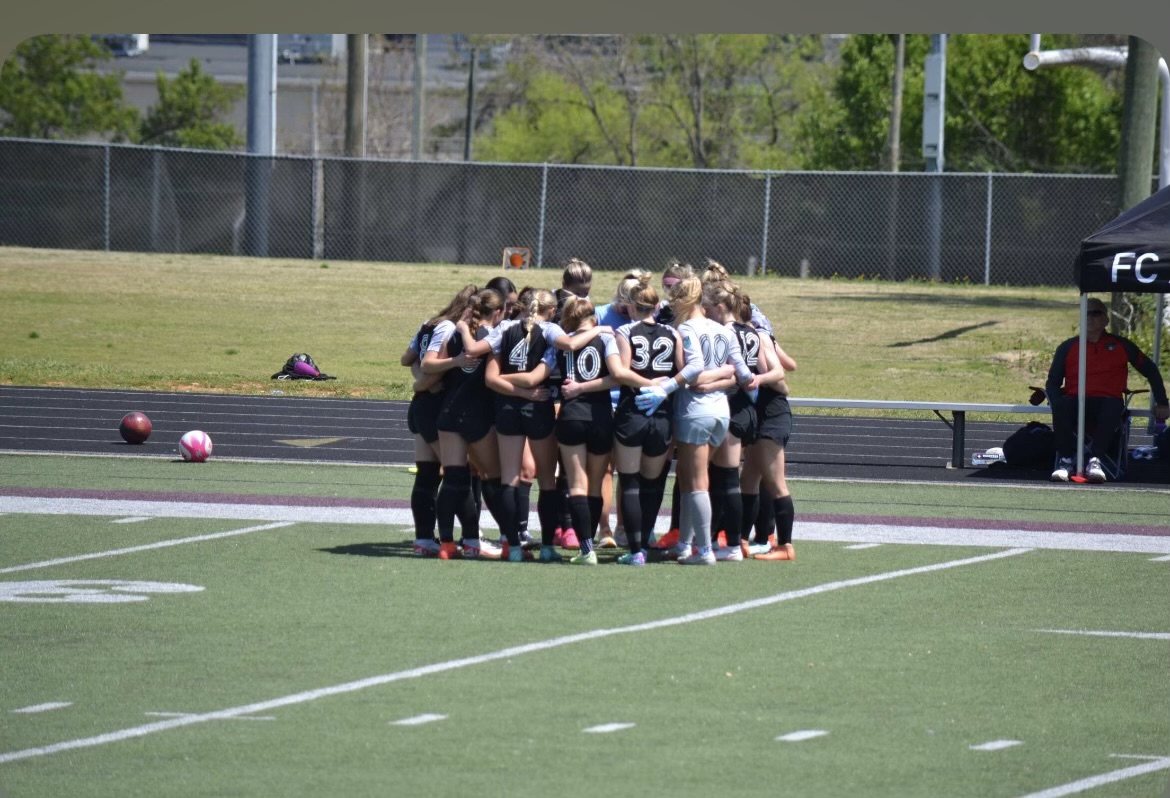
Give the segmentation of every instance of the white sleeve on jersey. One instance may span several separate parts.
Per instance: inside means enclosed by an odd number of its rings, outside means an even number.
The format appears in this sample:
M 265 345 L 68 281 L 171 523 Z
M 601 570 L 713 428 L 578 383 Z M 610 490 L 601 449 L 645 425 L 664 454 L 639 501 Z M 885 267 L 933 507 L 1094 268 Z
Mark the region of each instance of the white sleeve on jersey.
M 455 324 L 447 319 L 437 324 L 431 338 L 427 352 L 441 352 L 446 341 L 455 331 Z

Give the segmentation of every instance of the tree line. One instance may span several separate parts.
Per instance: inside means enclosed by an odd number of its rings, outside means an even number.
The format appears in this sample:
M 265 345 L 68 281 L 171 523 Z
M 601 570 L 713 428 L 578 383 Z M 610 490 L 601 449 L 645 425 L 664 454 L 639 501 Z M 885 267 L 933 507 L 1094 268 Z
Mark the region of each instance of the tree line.
M 924 34 L 866 34 L 836 38 L 790 34 L 615 34 L 602 37 L 531 35 L 468 37 L 471 45 L 486 48 L 507 40 L 509 58 L 479 93 L 472 120 L 475 160 L 691 168 L 848 170 L 922 170 L 921 150 L 924 64 L 930 37 Z M 1026 71 L 1021 60 L 1031 45 L 1027 34 L 957 34 L 948 36 L 944 132 L 946 171 L 1116 173 L 1119 153 L 1124 85 L 1121 70 L 1081 65 Z M 93 66 L 111 55 L 104 45 L 83 35 L 46 35 L 23 41 L 0 69 L 0 135 L 65 139 L 96 135 L 117 142 L 233 150 L 243 146 L 238 130 L 220 119 L 242 98 L 245 88 L 221 86 L 194 61 L 172 80 L 158 75 L 158 101 L 142 115 L 124 100 L 120 74 L 95 72 Z M 1044 49 L 1125 43 L 1124 37 L 1080 35 L 1043 36 Z

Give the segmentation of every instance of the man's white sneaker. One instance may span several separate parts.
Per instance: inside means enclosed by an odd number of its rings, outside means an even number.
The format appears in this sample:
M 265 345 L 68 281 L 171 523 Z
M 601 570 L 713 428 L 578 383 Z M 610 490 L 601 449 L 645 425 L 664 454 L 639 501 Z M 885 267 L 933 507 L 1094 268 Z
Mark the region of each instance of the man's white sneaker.
M 715 551 L 715 557 L 717 561 L 730 562 L 742 562 L 744 558 L 742 550 L 739 545 L 732 546 L 728 545 Z
M 1106 482 L 1106 475 L 1099 459 L 1094 456 L 1088 460 L 1086 467 L 1086 477 L 1090 483 L 1100 484 Z
M 1058 462 L 1057 467 L 1052 473 L 1051 480 L 1065 482 L 1069 481 L 1070 473 L 1075 467 L 1075 461 L 1071 458 L 1061 458 Z

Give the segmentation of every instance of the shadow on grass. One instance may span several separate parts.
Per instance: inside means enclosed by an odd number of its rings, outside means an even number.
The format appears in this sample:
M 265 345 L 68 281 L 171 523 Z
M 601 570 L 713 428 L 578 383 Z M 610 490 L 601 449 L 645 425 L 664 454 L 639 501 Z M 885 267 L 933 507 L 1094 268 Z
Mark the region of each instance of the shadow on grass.
M 1065 301 L 1019 297 L 975 296 L 949 295 L 939 292 L 899 292 L 876 294 L 836 294 L 820 296 L 799 296 L 801 302 L 846 302 L 851 301 L 873 303 L 900 303 L 942 305 L 961 307 L 999 308 L 1008 309 L 1059 309 L 1075 312 L 1078 306 L 1074 295 L 1072 299 Z
M 929 338 L 920 339 L 913 341 L 898 342 L 887 345 L 891 348 L 899 348 L 928 343 L 955 338 L 965 333 L 982 328 L 997 325 L 999 321 L 988 321 L 982 323 L 953 329 Z
M 398 542 L 373 542 L 349 544 L 319 549 L 322 553 L 370 557 L 413 557 L 413 541 L 402 541 Z

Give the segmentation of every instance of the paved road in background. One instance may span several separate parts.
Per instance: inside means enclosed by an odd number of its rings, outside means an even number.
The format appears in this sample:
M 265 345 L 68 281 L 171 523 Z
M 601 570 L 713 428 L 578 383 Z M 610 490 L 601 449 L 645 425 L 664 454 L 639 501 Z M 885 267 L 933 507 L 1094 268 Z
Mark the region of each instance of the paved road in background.
M 206 431 L 214 442 L 214 458 L 404 466 L 413 462 L 413 441 L 406 425 L 407 402 L 293 397 L 282 395 L 242 396 L 210 394 L 32 388 L 0 386 L 0 452 L 35 452 L 176 458 L 178 438 L 192 428 Z M 1001 467 L 948 469 L 952 430 L 939 418 L 905 419 L 847 418 L 797 414 L 794 434 L 787 451 L 789 477 L 970 483 L 1047 482 L 1047 473 L 1023 472 Z M 1020 424 L 967 421 L 965 463 L 973 452 L 997 446 Z M 1122 487 L 1166 489 L 1170 484 L 1170 462 L 1136 462 Z M 153 432 L 145 445 L 126 445 L 117 431 L 122 416 L 137 409 L 152 420 Z M 1149 443 L 1138 436 L 1133 444 Z

